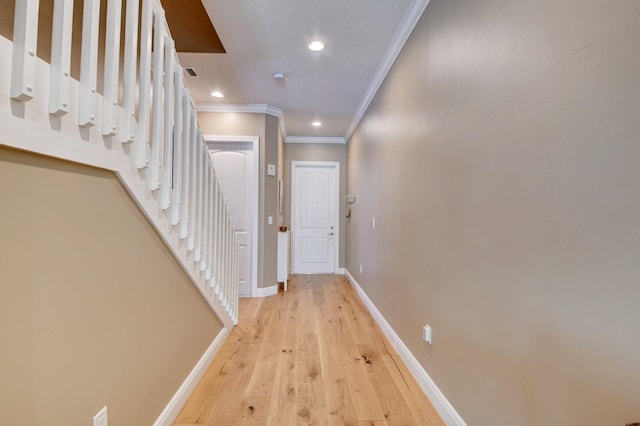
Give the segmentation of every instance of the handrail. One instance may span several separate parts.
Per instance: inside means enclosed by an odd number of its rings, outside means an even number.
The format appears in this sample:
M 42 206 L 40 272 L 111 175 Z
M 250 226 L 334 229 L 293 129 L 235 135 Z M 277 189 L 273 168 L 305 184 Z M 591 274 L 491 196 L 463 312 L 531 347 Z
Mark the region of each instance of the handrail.
M 238 306 L 238 242 L 232 220 L 198 123 L 196 113 L 164 14 L 159 0 L 136 0 L 127 0 L 124 8 L 121 0 L 107 0 L 106 37 L 103 70 L 98 70 L 98 40 L 100 17 L 99 0 L 84 0 L 81 52 L 72 52 L 72 22 L 73 0 L 55 0 L 52 27 L 52 42 L 48 85 L 38 77 L 40 61 L 36 56 L 39 0 L 16 0 L 12 46 L 10 91 L 11 102 L 39 109 L 40 102 L 34 102 L 48 94 L 45 113 L 67 124 L 75 122 L 74 146 L 84 153 L 83 140 L 103 139 L 103 155 L 111 159 L 116 154 L 122 164 L 133 164 L 138 173 L 122 168 L 119 173 L 125 184 L 137 185 L 134 179 L 143 179 L 146 192 L 130 190 L 140 204 L 146 206 L 148 217 L 158 216 L 155 225 L 168 242 L 174 234 L 173 252 L 186 251 L 180 258 L 190 260 L 191 274 L 203 295 L 225 323 L 237 324 Z M 80 54 L 81 71 L 79 82 L 69 75 L 72 55 Z M 124 37 L 120 37 L 123 11 L 125 15 Z M 120 70 L 120 50 L 124 52 L 122 74 Z M 102 95 L 97 86 L 99 76 L 103 80 Z M 157 225 L 164 220 L 170 225 L 164 229 Z M 155 200 L 156 212 L 150 207 L 149 199 Z M 27 127 L 29 118 L 27 113 L 22 120 Z M 50 132 L 64 133 L 52 126 Z M 14 141 L 14 146 L 20 146 L 21 141 Z M 92 151 L 99 148 L 91 144 Z

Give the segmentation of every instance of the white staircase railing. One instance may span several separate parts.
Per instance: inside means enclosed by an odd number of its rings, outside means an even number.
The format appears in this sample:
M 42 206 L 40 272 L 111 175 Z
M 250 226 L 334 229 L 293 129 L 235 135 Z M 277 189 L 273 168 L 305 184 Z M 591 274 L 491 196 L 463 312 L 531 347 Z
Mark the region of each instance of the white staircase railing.
M 79 52 L 72 51 L 73 26 L 73 0 L 55 0 L 52 27 L 50 65 L 37 57 L 39 0 L 16 0 L 13 39 L 0 37 L 0 144 L 109 169 L 115 171 L 219 317 L 227 326 L 238 323 L 238 244 L 233 223 L 212 164 L 175 49 L 159 0 L 132 0 L 107 0 L 105 46 L 99 46 L 100 0 L 84 0 L 82 26 L 82 45 Z M 79 82 L 71 77 L 72 55 L 79 55 L 80 71 Z M 126 14 L 124 30 L 120 24 L 124 8 Z M 99 51 L 105 64 L 99 69 Z M 97 86 L 102 80 L 102 94 Z M 121 49 L 124 53 L 121 67 Z

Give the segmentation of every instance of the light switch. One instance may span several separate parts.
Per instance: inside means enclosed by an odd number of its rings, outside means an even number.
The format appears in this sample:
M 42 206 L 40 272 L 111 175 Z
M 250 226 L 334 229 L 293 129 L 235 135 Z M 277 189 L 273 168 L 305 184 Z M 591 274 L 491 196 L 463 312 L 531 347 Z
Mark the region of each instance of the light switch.
M 423 334 L 422 336 L 423 340 L 430 344 L 432 344 L 432 331 L 430 326 L 429 325 L 425 325 L 423 328 Z
M 268 176 L 275 176 L 276 174 L 276 166 L 273 164 L 268 164 L 267 168 L 267 172 Z

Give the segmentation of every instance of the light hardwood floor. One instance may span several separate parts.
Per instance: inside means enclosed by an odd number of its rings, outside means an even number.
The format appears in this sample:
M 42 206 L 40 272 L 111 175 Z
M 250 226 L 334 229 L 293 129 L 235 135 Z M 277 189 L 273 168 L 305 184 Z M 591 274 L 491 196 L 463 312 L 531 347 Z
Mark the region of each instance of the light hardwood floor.
M 289 282 L 289 292 L 262 299 L 241 299 L 239 324 L 231 333 L 177 419 L 175 426 L 212 425 L 378 425 L 444 425 L 442 421 L 345 277 L 330 275 L 294 275 Z

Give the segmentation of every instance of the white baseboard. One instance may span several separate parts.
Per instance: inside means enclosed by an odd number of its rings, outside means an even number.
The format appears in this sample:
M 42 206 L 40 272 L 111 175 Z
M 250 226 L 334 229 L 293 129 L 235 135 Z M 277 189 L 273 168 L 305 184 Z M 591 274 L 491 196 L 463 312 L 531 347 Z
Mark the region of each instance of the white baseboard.
M 348 270 L 345 270 L 345 274 L 354 288 L 377 322 L 386 336 L 394 347 L 434 407 L 442 418 L 446 425 L 467 426 L 464 421 L 430 377 L 426 371 L 413 355 L 408 348 L 396 333 Z
M 229 329 L 224 327 L 216 337 L 192 370 L 168 404 L 155 422 L 153 426 L 168 426 L 173 424 L 177 418 L 180 412 L 193 392 L 209 366 L 230 333 Z
M 259 288 L 257 288 L 256 295 L 255 297 L 261 297 L 259 298 L 271 296 L 278 294 L 279 283 L 274 285 L 269 287 Z

